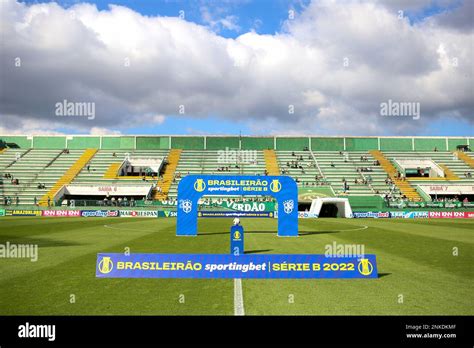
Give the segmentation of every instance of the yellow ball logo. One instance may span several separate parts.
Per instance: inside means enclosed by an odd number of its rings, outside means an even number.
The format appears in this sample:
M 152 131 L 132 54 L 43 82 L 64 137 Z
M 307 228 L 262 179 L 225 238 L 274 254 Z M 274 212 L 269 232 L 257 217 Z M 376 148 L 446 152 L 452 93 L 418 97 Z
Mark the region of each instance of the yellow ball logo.
M 234 235 L 234 239 L 236 240 L 240 240 L 241 236 L 240 232 L 239 231 L 235 231 Z

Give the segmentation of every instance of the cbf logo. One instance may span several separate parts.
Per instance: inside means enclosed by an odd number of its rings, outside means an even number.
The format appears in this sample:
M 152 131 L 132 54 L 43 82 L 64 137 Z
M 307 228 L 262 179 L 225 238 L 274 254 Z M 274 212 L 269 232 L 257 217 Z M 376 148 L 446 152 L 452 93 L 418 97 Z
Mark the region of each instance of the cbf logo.
M 367 276 L 371 274 L 373 270 L 373 266 L 368 259 L 361 259 L 358 265 L 358 269 L 361 275 Z
M 281 184 L 278 179 L 274 179 L 270 184 L 270 190 L 275 193 L 280 191 L 281 189 Z
M 203 192 L 205 190 L 206 186 L 206 185 L 203 179 L 197 179 L 195 183 L 194 184 L 194 189 L 198 192 Z
M 103 257 L 98 266 L 99 271 L 103 274 L 107 274 L 111 272 L 113 269 L 113 263 L 110 257 Z
M 237 241 L 241 239 L 241 233 L 239 231 L 235 231 L 234 234 L 234 240 L 238 240 Z
M 292 212 L 294 208 L 294 201 L 292 200 L 287 200 L 283 202 L 284 210 L 285 213 L 288 214 L 292 213 Z
M 181 209 L 187 214 L 187 213 L 191 212 L 192 208 L 192 202 L 189 200 L 180 200 L 179 207 Z

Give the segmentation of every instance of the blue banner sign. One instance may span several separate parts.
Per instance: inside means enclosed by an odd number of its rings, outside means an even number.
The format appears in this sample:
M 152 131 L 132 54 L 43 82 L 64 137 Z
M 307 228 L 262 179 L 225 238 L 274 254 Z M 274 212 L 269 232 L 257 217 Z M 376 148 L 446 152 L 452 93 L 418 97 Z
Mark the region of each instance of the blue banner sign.
M 119 210 L 81 210 L 81 216 L 84 217 L 119 217 Z
M 231 227 L 230 240 L 230 254 L 237 256 L 245 254 L 244 253 L 244 230 L 242 226 L 240 225 L 235 225 Z
M 229 254 L 133 254 L 127 255 L 120 253 L 102 253 L 97 256 L 96 277 L 103 278 L 245 278 L 274 279 L 281 278 L 286 279 L 290 278 L 303 279 L 320 278 L 324 279 L 345 278 L 378 278 L 375 255 L 366 255 L 362 258 L 354 257 L 328 257 L 324 255 L 299 254 L 295 255 L 271 254 L 247 254 L 236 256 Z
M 274 216 L 273 212 L 245 212 L 213 211 L 202 211 L 198 212 L 198 217 L 215 218 L 231 218 L 236 217 L 257 218 L 273 218 Z
M 272 196 L 278 201 L 278 236 L 298 236 L 298 192 L 297 185 L 293 178 L 286 176 L 248 176 L 244 175 L 240 176 L 222 175 L 187 175 L 179 182 L 178 189 L 178 196 L 177 223 L 176 234 L 179 236 L 197 236 L 198 200 L 203 196 L 208 195 L 247 196 L 245 195 L 258 196 Z

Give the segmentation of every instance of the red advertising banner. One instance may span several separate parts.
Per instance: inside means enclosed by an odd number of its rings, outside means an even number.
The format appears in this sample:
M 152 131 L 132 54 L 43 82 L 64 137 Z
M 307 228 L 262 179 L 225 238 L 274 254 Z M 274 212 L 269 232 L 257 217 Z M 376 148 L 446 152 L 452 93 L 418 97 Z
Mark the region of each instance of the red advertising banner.
M 452 211 L 448 212 L 444 211 L 446 212 L 429 212 L 429 218 L 474 218 L 474 212 L 460 212 Z
M 42 212 L 42 216 L 55 217 L 80 217 L 81 215 L 81 211 L 79 210 L 43 210 Z

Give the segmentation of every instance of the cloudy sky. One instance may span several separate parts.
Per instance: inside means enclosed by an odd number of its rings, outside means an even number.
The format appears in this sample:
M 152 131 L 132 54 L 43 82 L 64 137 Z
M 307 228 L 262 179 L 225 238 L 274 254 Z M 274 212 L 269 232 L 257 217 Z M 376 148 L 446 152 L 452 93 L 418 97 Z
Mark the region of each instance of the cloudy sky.
M 0 134 L 57 134 L 222 134 L 265 135 L 284 134 L 353 135 L 474 135 L 474 111 L 473 52 L 474 46 L 474 0 L 338 0 L 194 0 L 127 1 L 102 0 L 93 2 L 67 1 L 52 2 L 0 0 Z M 414 103 L 420 107 L 420 117 L 381 115 L 381 104 L 390 100 L 394 103 Z M 58 115 L 57 102 L 88 103 L 95 108 L 95 117 Z

